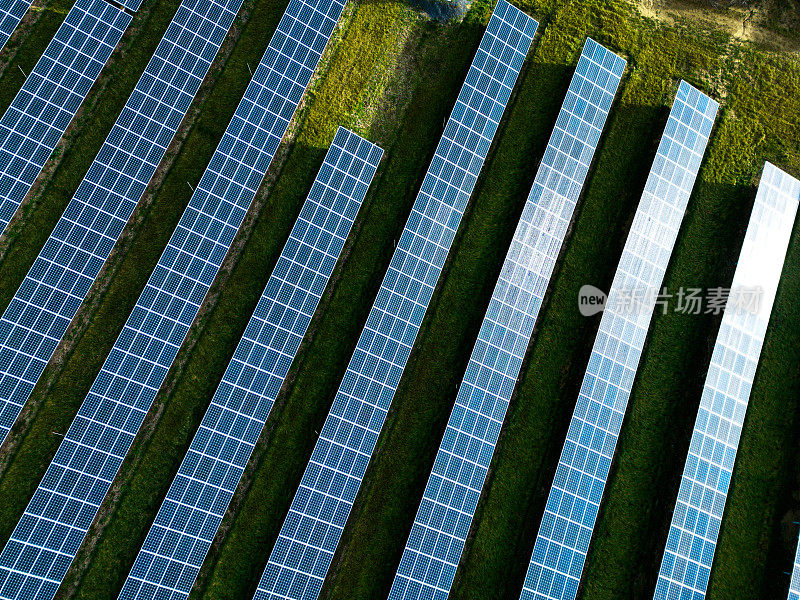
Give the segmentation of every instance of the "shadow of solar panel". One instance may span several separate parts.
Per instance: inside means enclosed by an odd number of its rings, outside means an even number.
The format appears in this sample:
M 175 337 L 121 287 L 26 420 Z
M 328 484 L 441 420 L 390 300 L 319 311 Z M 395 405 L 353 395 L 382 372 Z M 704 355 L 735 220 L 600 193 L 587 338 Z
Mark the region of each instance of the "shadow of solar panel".
M 287 9 L 254 76 L 155 269 L 28 506 L 0 556 L 0 597 L 39 600 L 52 598 L 77 551 L 189 329 L 267 169 L 343 8 L 343 4 L 326 0 L 313 4 L 293 0 Z M 132 131 L 149 132 L 149 124 L 137 127 L 138 114 L 128 125 Z
M 597 334 L 537 537 L 521 596 L 524 600 L 571 599 L 575 597 L 631 388 L 638 365 L 655 302 L 655 295 L 646 292 L 660 287 L 716 115 L 718 104 L 685 82 L 681 82 L 616 272 Z M 623 299 L 639 290 L 642 301 L 631 311 Z
M 0 444 L 4 439 L 89 290 L 147 186 L 195 95 L 231 25 L 242 0 L 185 0 L 180 6 L 145 70 L 85 177 L 0 320 Z
M 654 597 L 658 600 L 677 598 L 703 599 L 705 595 L 747 405 L 797 211 L 800 194 L 800 181 L 766 162 L 711 359 L 691 440 Z
M 585 44 L 506 258 L 484 319 L 409 537 L 389 595 L 392 600 L 431 599 L 444 600 L 449 593 L 508 406 L 539 310 L 625 66 L 625 61 L 589 38 Z
M 255 598 L 313 598 L 317 597 L 375 444 L 456 231 L 538 24 L 506 1 L 500 0 L 488 25 L 423 183 L 365 326 L 258 587 Z
M 0 121 L 0 231 L 4 229 L 20 205 L 91 88 L 132 19 L 129 15 L 102 0 L 77 0 Z
M 383 153 L 381 149 L 346 129 L 340 127 L 240 342 L 140 551 L 120 595 L 121 600 L 140 600 L 168 597 L 174 600 L 187 597 L 231 499 L 332 272 Z
M 11 0 L 8 5 L 0 6 L 0 51 L 4 47 L 10 36 L 18 25 L 32 3 L 32 0 Z

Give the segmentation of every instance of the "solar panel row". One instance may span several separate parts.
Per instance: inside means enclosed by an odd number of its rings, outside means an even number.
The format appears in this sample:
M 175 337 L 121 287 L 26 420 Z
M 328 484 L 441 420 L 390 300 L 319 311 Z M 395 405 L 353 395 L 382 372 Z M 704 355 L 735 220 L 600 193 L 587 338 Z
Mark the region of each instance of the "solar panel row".
M 7 4 L 0 6 L 0 50 L 2 49 L 32 3 L 32 0 L 12 0 Z
M 156 267 L 27 508 L 0 556 L 0 597 L 31 600 L 52 598 L 76 553 L 190 327 L 266 171 L 342 11 L 343 3 L 321 0 L 313 4 L 292 0 L 234 115 Z
M 800 182 L 766 162 L 731 288 L 735 293 L 729 296 L 713 352 L 684 469 L 654 596 L 658 600 L 688 599 L 702 600 L 705 595 L 747 405 L 797 211 L 800 197 Z
M 289 511 L 256 592 L 256 598 L 317 598 L 394 394 L 459 223 L 538 24 L 504 0 L 499 0 L 449 119 L 356 348 Z
M 449 593 L 508 406 L 540 307 L 624 69 L 625 61 L 589 38 L 586 42 L 528 198 L 485 316 L 419 508 L 389 596 L 393 600 L 429 599 L 444 600 Z
M 187 597 L 236 488 L 325 288 L 383 153 L 381 149 L 346 129 L 340 127 L 329 151 L 241 340 L 141 549 L 120 594 L 120 600 L 167 598 L 174 600 Z
M 4 229 L 20 205 L 91 88 L 132 19 L 124 12 L 102 0 L 77 0 L 0 121 L 0 232 Z
M 548 499 L 521 595 L 524 600 L 571 599 L 575 597 L 609 470 L 655 302 L 654 294 L 644 294 L 640 307 L 633 312 L 612 307 L 624 307 L 625 292 L 659 289 L 710 134 L 718 104 L 685 82 L 681 82 L 608 296 L 609 309 L 604 312 Z
M 134 90 L 80 185 L 0 320 L 0 443 L 4 440 L 119 237 L 176 132 L 232 23 L 243 0 L 183 0 Z

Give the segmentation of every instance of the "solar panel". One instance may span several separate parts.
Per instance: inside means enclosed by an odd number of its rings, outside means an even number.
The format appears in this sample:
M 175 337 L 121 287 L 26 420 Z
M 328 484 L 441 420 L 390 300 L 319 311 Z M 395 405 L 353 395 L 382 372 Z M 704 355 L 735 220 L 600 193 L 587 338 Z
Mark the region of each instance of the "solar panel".
M 243 0 L 184 0 L 89 170 L 0 320 L 0 444 L 4 440 L 120 235 L 175 134 L 233 21 Z
M 232 119 L 159 261 L 27 508 L 0 556 L 0 597 L 29 600 L 48 600 L 54 595 L 90 525 L 184 339 L 259 186 L 342 11 L 343 4 L 327 0 L 313 4 L 292 0 Z
M 0 232 L 4 229 L 20 205 L 91 88 L 133 17 L 102 0 L 77 0 L 0 121 Z
M 800 182 L 767 162 L 761 180 L 709 367 L 664 553 L 654 598 L 664 600 L 678 598 L 701 600 L 705 595 L 747 405 L 798 207 Z M 760 299 L 754 294 L 759 289 Z
M 0 5 L 0 50 L 2 49 L 32 3 L 32 0 L 12 0 L 7 4 Z
M 317 306 L 383 153 L 381 149 L 346 129 L 340 127 L 251 319 L 162 505 L 120 594 L 120 600 L 171 599 L 187 598 L 276 398 Z
M 408 540 L 389 596 L 391 600 L 446 599 L 452 584 L 505 415 L 544 295 L 625 66 L 625 61 L 592 40 L 587 39 L 503 266 L 474 348 Z
M 122 6 L 133 12 L 137 12 L 143 2 L 143 0 L 124 0 L 119 2 Z
M 300 484 L 256 592 L 255 598 L 301 598 L 308 600 L 317 597 L 354 500 L 459 223 L 538 24 L 504 0 L 499 0 L 456 102 L 364 328 Z
M 790 587 L 788 596 L 788 600 L 800 600 L 800 546 L 799 544 L 794 561 L 793 569 L 791 574 Z
M 608 296 L 609 309 L 604 312 L 548 499 L 521 595 L 524 600 L 571 599 L 575 597 L 631 388 L 638 365 L 656 298 L 651 294 L 643 294 L 638 310 L 624 310 L 623 298 L 628 291 L 659 289 L 716 115 L 718 104 L 685 82 L 681 82 Z

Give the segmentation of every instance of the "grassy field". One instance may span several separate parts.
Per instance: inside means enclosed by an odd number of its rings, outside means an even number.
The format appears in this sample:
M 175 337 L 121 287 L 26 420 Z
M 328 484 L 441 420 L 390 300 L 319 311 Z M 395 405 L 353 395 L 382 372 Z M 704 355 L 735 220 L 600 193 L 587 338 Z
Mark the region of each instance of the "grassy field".
M 587 34 L 628 58 L 629 68 L 535 334 L 451 596 L 458 599 L 517 598 L 598 321 L 578 314 L 576 292 L 582 284 L 609 285 L 679 79 L 684 78 L 715 96 L 723 105 L 665 282 L 671 288 L 724 286 L 730 282 L 764 159 L 800 175 L 800 64 L 794 56 L 739 41 L 722 30 L 678 16 L 665 20 L 643 17 L 623 0 L 529 0 L 518 4 L 543 24 L 457 237 L 323 591 L 323 597 L 351 600 L 386 597 L 482 316 L 582 44 Z M 293 141 L 271 172 L 186 344 L 58 597 L 102 600 L 116 595 L 250 315 L 337 126 L 346 124 L 382 146 L 387 153 L 313 324 L 191 597 L 195 600 L 251 597 L 361 328 L 490 11 L 485 1 L 475 2 L 462 23 L 440 24 L 400 1 L 362 1 L 349 6 L 293 128 Z M 285 0 L 250 0 L 240 21 L 241 33 L 169 171 L 115 255 L 105 283 L 81 312 L 89 326 L 76 329 L 70 352 L 50 367 L 32 397 L 32 410 L 0 467 L 0 540 L 6 540 L 59 442 L 56 433 L 67 428 L 189 198 L 187 182 L 199 178 L 246 85 L 286 4 Z M 655 318 L 634 389 L 584 577 L 581 599 L 638 598 L 651 595 L 718 319 L 669 313 Z M 800 329 L 792 317 L 800 311 L 800 245 L 795 235 L 753 394 L 708 595 L 711 599 L 757 599 L 785 595 L 787 566 L 794 549 L 800 475 L 797 447 Z M 86 115 L 57 170 L 13 231 L 0 266 L 0 308 L 4 308 L 90 162 L 178 4 L 158 3 L 139 21 L 125 60 Z M 11 60 L 34 56 L 55 28 L 42 15 Z M 766 10 L 763 23 L 791 37 L 785 17 Z M 12 61 L 0 81 L 13 81 Z M 0 105 L 12 93 L 0 84 Z

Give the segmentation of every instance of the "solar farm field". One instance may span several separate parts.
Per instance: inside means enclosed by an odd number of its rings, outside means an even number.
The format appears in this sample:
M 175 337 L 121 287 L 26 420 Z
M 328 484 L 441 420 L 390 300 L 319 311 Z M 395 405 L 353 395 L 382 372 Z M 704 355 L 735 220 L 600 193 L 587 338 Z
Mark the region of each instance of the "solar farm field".
M 628 62 L 526 353 L 449 596 L 461 599 L 518 598 L 601 317 L 581 316 L 576 298 L 584 283 L 608 291 L 681 79 L 720 102 L 718 114 L 663 282 L 669 290 L 730 286 L 765 160 L 794 176 L 800 175 L 800 4 L 765 0 L 745 9 L 694 0 L 527 0 L 512 3 L 540 23 L 455 236 L 354 502 L 319 597 L 349 600 L 387 598 L 493 290 L 587 36 Z M 101 600 L 118 595 L 257 305 L 338 129 L 345 126 L 384 152 L 338 261 L 235 492 L 189 594 L 191 600 L 252 598 L 324 425 L 392 257 L 403 245 L 401 234 L 494 8 L 487 0 L 474 0 L 462 18 L 447 18 L 454 6 L 421 0 L 348 1 L 326 47 L 280 145 L 269 149 L 271 164 L 218 270 L 210 273 L 208 294 L 186 323 L 187 337 L 164 366 L 163 380 L 126 452 L 55 598 Z M 0 540 L 5 546 L 93 384 L 165 251 L 194 195 L 207 193 L 203 177 L 253 75 L 269 88 L 259 63 L 289 3 L 284 0 L 245 0 L 206 75 L 146 189 L 0 450 Z M 642 352 L 577 596 L 581 600 L 652 598 L 698 408 L 722 316 L 656 311 Z M 787 594 L 800 517 L 800 405 L 800 243 L 793 233 L 744 424 L 706 596 L 712 599 L 784 598 Z M 181 2 L 145 2 L 128 10 L 133 20 L 0 242 L 0 311 L 6 310 L 119 116 Z M 37 0 L 0 54 L 0 113 L 5 112 L 73 4 L 70 0 Z

